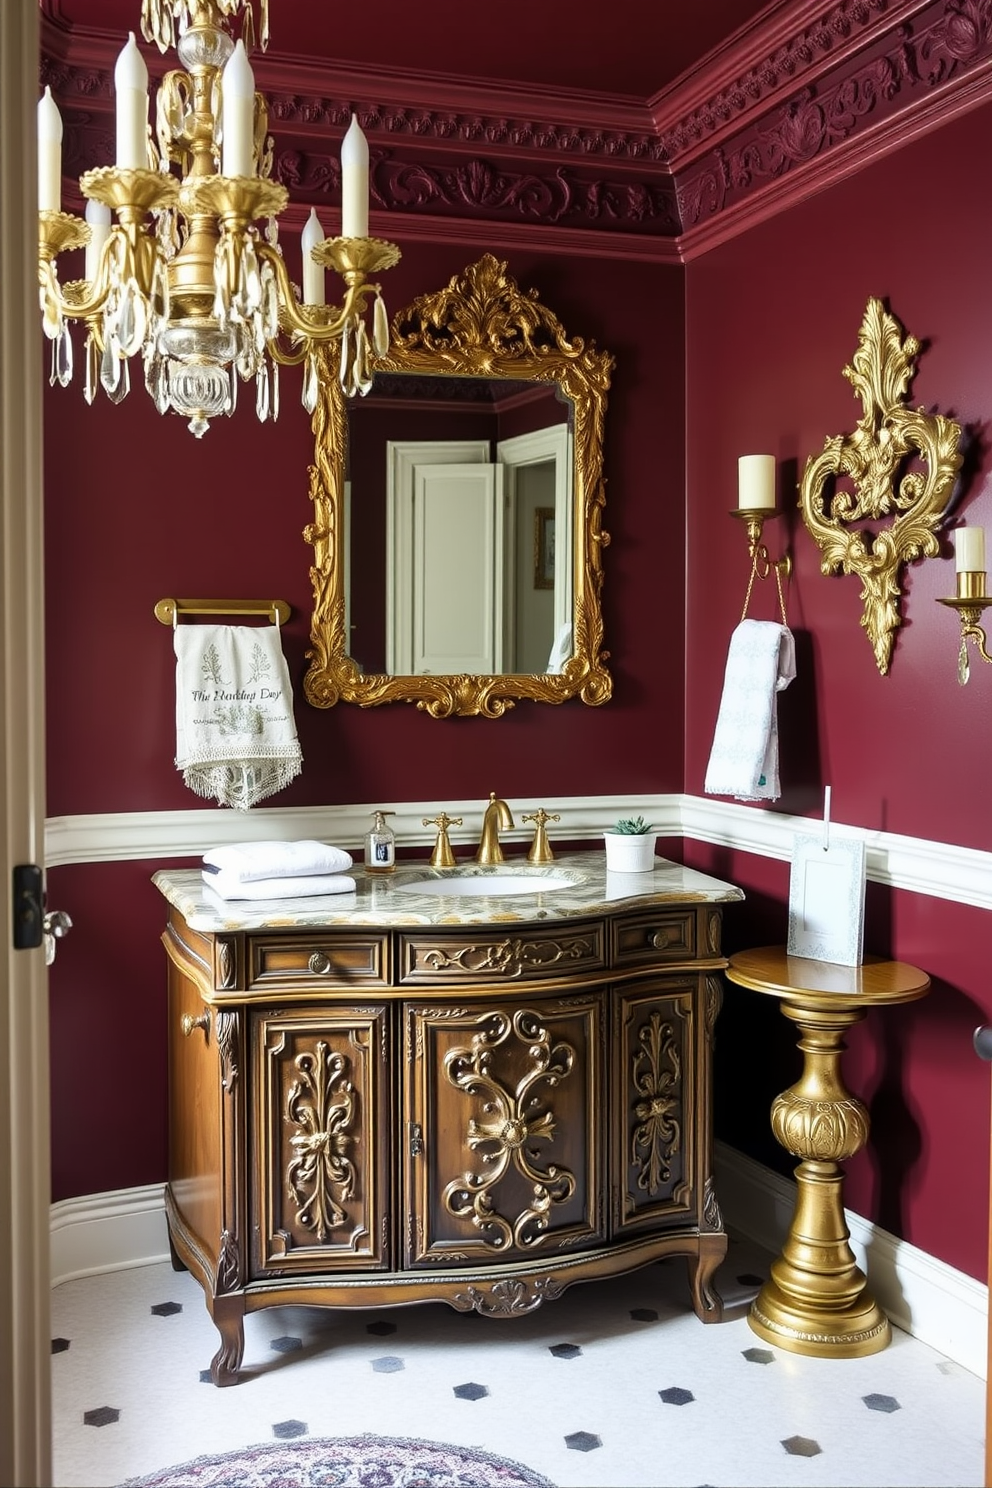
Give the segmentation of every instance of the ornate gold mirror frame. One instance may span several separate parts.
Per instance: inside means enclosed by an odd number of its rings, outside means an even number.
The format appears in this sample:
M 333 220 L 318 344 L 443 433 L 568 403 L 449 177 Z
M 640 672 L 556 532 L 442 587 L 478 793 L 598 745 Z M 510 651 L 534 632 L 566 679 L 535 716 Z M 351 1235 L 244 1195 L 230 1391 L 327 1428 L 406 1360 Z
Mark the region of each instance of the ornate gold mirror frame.
M 808 458 L 800 486 L 800 506 L 805 525 L 821 549 L 821 572 L 857 572 L 863 584 L 864 611 L 861 622 L 871 640 L 879 672 L 888 671 L 895 630 L 901 625 L 899 567 L 914 558 L 939 556 L 936 531 L 951 498 L 962 455 L 958 449 L 961 427 L 949 418 L 904 406 L 921 344 L 912 336 L 902 337 L 902 328 L 877 298 L 868 301 L 854 358 L 843 370 L 863 405 L 863 414 L 852 434 L 828 437 L 821 454 Z M 854 522 L 877 522 L 895 512 L 892 522 L 876 530 L 848 527 Z M 834 488 L 833 479 L 848 476 L 856 491 Z M 914 456 L 920 463 L 907 469 Z
M 520 698 L 557 704 L 576 696 L 588 705 L 599 705 L 610 698 L 613 684 L 606 667 L 601 609 L 602 553 L 610 538 L 600 525 L 605 498 L 603 471 L 603 426 L 613 357 L 578 338 L 569 340 L 554 314 L 539 302 L 536 290 L 522 293 L 502 262 L 487 254 L 438 292 L 419 297 L 392 320 L 390 354 L 376 363 L 376 372 L 530 380 L 552 385 L 571 403 L 573 444 L 572 501 L 574 536 L 573 585 L 573 651 L 558 672 L 539 675 L 414 675 L 366 674 L 348 653 L 344 572 L 344 493 L 347 426 L 334 345 L 319 348 L 319 393 L 313 419 L 315 454 L 309 485 L 315 515 L 303 534 L 314 550 L 310 665 L 304 683 L 306 697 L 316 707 L 331 707 L 341 700 L 366 707 L 397 701 L 411 702 L 437 718 L 455 715 L 500 716 Z

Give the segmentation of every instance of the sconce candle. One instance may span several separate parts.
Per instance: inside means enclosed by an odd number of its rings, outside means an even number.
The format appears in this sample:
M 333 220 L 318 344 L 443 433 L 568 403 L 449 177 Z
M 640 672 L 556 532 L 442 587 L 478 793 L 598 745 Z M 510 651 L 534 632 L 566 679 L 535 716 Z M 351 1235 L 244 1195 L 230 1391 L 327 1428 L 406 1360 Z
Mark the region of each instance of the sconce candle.
M 326 236 L 317 216 L 315 209 L 311 209 L 308 219 L 302 231 L 301 240 L 303 267 L 303 300 L 306 305 L 325 305 L 325 286 L 324 267 L 312 259 L 311 250 L 324 240 Z
M 776 507 L 776 456 L 759 454 L 739 456 L 739 509 L 744 510 L 770 510 Z
M 148 74 L 147 67 L 136 44 L 134 33 L 129 31 L 128 42 L 117 58 L 114 76 L 116 100 L 116 164 L 119 170 L 147 168 Z
M 222 72 L 222 174 L 227 177 L 248 177 L 253 175 L 253 134 L 255 85 L 253 72 L 248 61 L 243 41 L 239 38 Z
M 955 560 L 956 572 L 984 572 L 986 568 L 985 549 L 985 535 L 983 527 L 961 527 L 954 532 L 955 546 Z
M 111 222 L 111 212 L 109 207 L 90 198 L 85 207 L 85 220 L 90 226 L 90 238 L 85 247 L 85 277 L 88 282 L 93 283 L 97 275 L 103 245 L 109 235 Z
M 61 211 L 61 149 L 63 134 L 63 125 L 59 110 L 52 96 L 50 87 L 46 86 L 37 108 L 38 164 L 38 206 L 40 211 Z
M 353 113 L 349 128 L 344 137 L 341 153 L 342 179 L 342 222 L 341 235 L 346 238 L 368 237 L 369 153 L 367 141 Z

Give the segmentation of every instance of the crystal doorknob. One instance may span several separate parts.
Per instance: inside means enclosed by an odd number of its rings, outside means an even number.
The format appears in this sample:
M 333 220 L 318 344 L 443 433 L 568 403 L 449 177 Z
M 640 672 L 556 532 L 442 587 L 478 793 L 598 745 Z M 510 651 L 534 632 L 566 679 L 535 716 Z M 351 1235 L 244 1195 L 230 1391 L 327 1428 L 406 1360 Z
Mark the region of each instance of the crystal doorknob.
M 72 927 L 72 921 L 69 915 L 63 911 L 56 910 L 45 913 L 43 921 L 43 930 L 46 965 L 50 965 L 54 962 L 58 940 L 64 937 Z
M 973 1046 L 977 1055 L 985 1061 L 992 1061 L 992 1027 L 986 1025 L 976 1028 L 973 1037 Z

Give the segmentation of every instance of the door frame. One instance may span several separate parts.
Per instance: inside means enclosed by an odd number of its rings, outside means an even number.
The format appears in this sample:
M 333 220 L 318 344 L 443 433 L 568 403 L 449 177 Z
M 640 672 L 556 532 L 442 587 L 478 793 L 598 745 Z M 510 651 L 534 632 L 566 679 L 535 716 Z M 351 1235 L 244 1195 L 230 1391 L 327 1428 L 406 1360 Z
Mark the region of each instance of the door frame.
M 11 869 L 18 863 L 44 864 L 44 662 L 42 472 L 42 354 L 37 295 L 37 201 L 36 116 L 39 58 L 39 14 L 36 0 L 15 0 L 0 7 L 0 521 L 0 662 L 3 703 L 2 748 L 5 765 L 0 793 L 0 820 L 4 850 L 3 935 L 4 976 L 0 977 L 0 1026 L 3 1030 L 4 1099 L 0 1099 L 0 1378 L 10 1382 L 0 1393 L 0 1481 L 15 1488 L 45 1488 L 52 1482 L 50 1296 L 50 1165 L 48 979 L 43 950 L 12 950 Z

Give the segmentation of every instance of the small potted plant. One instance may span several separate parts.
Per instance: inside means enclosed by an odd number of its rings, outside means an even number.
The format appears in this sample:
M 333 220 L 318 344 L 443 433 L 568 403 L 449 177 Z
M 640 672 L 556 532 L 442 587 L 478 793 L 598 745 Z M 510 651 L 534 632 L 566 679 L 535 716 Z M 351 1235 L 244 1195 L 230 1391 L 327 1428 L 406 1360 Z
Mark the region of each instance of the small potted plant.
M 657 834 L 653 826 L 645 822 L 642 816 L 634 818 L 622 818 L 615 823 L 614 827 L 604 832 L 604 839 L 608 871 L 626 873 L 652 872 L 654 865 Z

